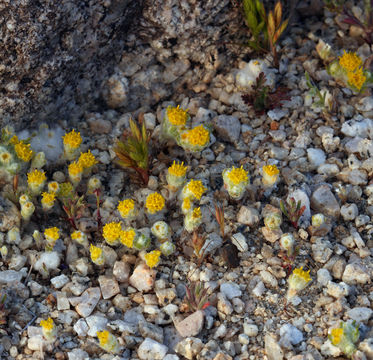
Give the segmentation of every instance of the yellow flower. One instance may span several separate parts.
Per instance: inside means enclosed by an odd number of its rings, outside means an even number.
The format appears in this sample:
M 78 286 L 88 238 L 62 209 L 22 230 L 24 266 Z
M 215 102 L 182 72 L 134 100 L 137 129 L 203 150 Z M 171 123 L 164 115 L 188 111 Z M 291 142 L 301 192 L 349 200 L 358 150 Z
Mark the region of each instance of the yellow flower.
M 120 349 L 119 344 L 117 340 L 114 335 L 113 335 L 106 330 L 105 330 L 101 332 L 97 332 L 97 336 L 99 340 L 100 346 L 102 348 L 106 351 L 113 353 L 118 353 Z
M 4 150 L 0 152 L 0 163 L 1 163 L 6 166 L 10 164 L 12 162 L 13 158 L 12 154 L 4 149 Z
M 52 319 L 50 317 L 46 320 L 41 320 L 40 325 L 42 328 L 43 335 L 47 341 L 52 341 L 56 340 L 57 334 L 57 329 Z
M 235 185 L 237 185 L 244 182 L 246 183 L 248 180 L 248 172 L 244 170 L 242 166 L 241 167 L 241 168 L 232 167 L 232 169 L 228 172 L 227 176 L 231 182 Z
M 360 91 L 367 79 L 367 78 L 364 73 L 362 67 L 361 67 L 356 70 L 357 71 L 352 72 L 348 72 L 347 75 L 348 81 L 348 85 L 352 86 L 358 90 Z
M 200 200 L 203 194 L 207 189 L 202 183 L 202 181 L 198 180 L 193 180 L 193 179 L 189 181 L 189 183 L 184 187 L 183 192 L 184 198 L 191 197 Z
M 49 317 L 47 320 L 42 320 L 40 321 L 40 325 L 43 329 L 44 331 L 44 329 L 48 331 L 52 330 L 54 326 L 55 326 L 53 321 L 52 318 Z
M 28 179 L 28 183 L 29 185 L 32 184 L 39 185 L 43 184 L 46 179 L 45 173 L 46 172 L 36 169 L 27 174 Z
M 176 107 L 169 106 L 166 111 L 169 122 L 173 125 L 177 126 L 181 126 L 185 125 L 187 121 L 189 116 L 187 112 L 189 110 L 183 110 L 179 105 Z
M 300 291 L 304 289 L 312 279 L 311 278 L 309 274 L 310 270 L 306 271 L 303 270 L 303 267 L 301 267 L 293 270 L 292 274 L 289 276 L 288 280 L 289 288 L 288 292 L 287 297 L 288 300 L 294 296 Z
M 276 165 L 267 165 L 263 166 L 263 171 L 266 175 L 273 176 L 279 174 L 279 170 Z
M 82 175 L 83 169 L 81 165 L 77 162 L 72 162 L 68 167 L 69 176 L 72 177 L 78 177 Z
M 57 241 L 59 237 L 59 229 L 56 227 L 53 227 L 45 229 L 44 234 L 47 240 Z
M 339 57 L 339 63 L 342 68 L 349 72 L 351 72 L 355 71 L 358 67 L 362 65 L 362 61 L 360 57 L 354 52 L 346 52 L 345 50 L 343 55 Z
M 133 242 L 135 238 L 136 234 L 135 230 L 131 228 L 122 231 L 120 235 L 120 240 L 122 244 L 129 248 L 132 248 L 133 246 Z
M 78 149 L 82 142 L 82 139 L 80 135 L 80 132 L 76 133 L 74 129 L 69 133 L 65 133 L 65 135 L 61 138 L 63 138 L 63 142 L 65 146 L 67 146 L 71 149 Z
M 192 213 L 192 218 L 195 219 L 200 219 L 202 215 L 201 212 L 200 207 L 196 208 L 195 208 Z
M 28 180 L 28 185 L 31 191 L 34 195 L 36 195 L 40 194 L 46 180 L 45 172 L 36 169 L 35 169 L 27 174 Z
M 201 148 L 205 146 L 209 143 L 210 139 L 210 132 L 202 125 L 200 125 L 190 130 L 184 132 L 181 136 L 182 144 L 184 141 L 184 143 L 192 145 L 192 146 L 191 150 L 196 149 L 196 150 Z
M 52 208 L 54 204 L 56 194 L 53 192 L 49 193 L 45 192 L 42 193 L 42 198 L 41 202 L 44 210 L 48 210 Z
M 342 328 L 335 328 L 331 330 L 331 341 L 333 345 L 338 345 L 341 341 L 343 335 L 343 331 L 344 332 Z
M 126 199 L 124 200 L 119 202 L 119 203 L 117 208 L 122 218 L 125 218 L 131 215 L 132 215 L 133 212 L 135 208 L 135 204 L 134 200 L 130 199 Z
M 188 166 L 184 166 L 184 162 L 180 163 L 176 163 L 175 160 L 172 165 L 168 169 L 168 173 L 173 176 L 178 177 L 183 177 L 186 175 L 187 167 Z
M 146 264 L 151 268 L 152 268 L 159 264 L 161 252 L 162 251 L 156 250 L 153 251 L 148 253 L 144 256 Z
M 59 182 L 54 181 L 53 182 L 49 182 L 48 185 L 48 191 L 51 192 L 57 193 L 59 191 L 60 187 L 58 183 Z
M 102 265 L 104 262 L 103 250 L 102 249 L 91 244 L 90 249 L 90 254 L 92 262 L 96 264 L 97 265 Z
M 114 245 L 120 237 L 122 229 L 121 228 L 121 223 L 112 222 L 104 225 L 103 230 L 103 236 L 106 241 L 109 245 Z
M 147 196 L 145 206 L 150 214 L 154 214 L 163 209 L 165 205 L 165 200 L 162 195 L 156 192 L 154 193 L 152 193 Z
M 91 153 L 89 149 L 88 152 L 84 153 L 81 153 L 81 154 L 78 160 L 78 164 L 84 169 L 88 169 L 92 167 L 94 165 L 98 163 L 98 162 L 92 153 Z
M 27 144 L 22 141 L 14 145 L 14 147 L 15 151 L 18 157 L 19 158 L 25 162 L 26 162 L 30 161 L 34 153 L 30 148 L 30 144 Z
M 10 144 L 16 145 L 17 144 L 20 142 L 17 136 L 18 135 L 14 135 L 10 140 L 10 142 L 9 140 Z
M 77 186 L 81 180 L 83 172 L 83 169 L 81 165 L 77 162 L 72 162 L 68 167 L 68 171 L 70 179 L 74 186 Z
M 30 219 L 35 210 L 35 207 L 33 203 L 29 201 L 25 201 L 27 202 L 21 204 L 21 215 L 24 220 L 27 221 Z
M 72 233 L 71 234 L 71 239 L 76 241 L 81 244 L 84 244 L 87 240 L 87 236 L 84 232 L 77 230 Z
M 189 199 L 188 197 L 184 199 L 182 203 L 181 209 L 182 209 L 183 214 L 187 214 L 190 211 L 191 207 L 191 202 L 190 197 Z

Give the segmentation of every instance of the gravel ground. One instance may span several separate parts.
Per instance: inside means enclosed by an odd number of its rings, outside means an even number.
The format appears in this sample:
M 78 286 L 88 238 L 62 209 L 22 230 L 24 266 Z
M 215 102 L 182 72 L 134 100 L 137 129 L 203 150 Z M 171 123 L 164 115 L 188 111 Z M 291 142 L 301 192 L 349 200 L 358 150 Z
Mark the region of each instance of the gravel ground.
M 144 262 L 144 252 L 105 244 L 98 229 L 95 196 L 86 194 L 87 205 L 76 226 L 88 235 L 87 242 L 80 244 L 70 238 L 72 228 L 58 202 L 49 212 L 42 212 L 39 196 L 35 202 L 36 209 L 29 222 L 22 220 L 18 206 L 6 198 L 12 180 L 6 172 L 1 171 L 0 220 L 1 267 L 0 276 L 1 294 L 6 294 L 0 336 L 0 352 L 3 359 L 157 359 L 172 360 L 181 359 L 220 360 L 227 359 L 310 360 L 347 358 L 327 337 L 341 322 L 355 320 L 359 330 L 355 359 L 373 359 L 372 263 L 373 169 L 373 101 L 370 88 L 358 95 L 337 83 L 327 72 L 316 50 L 319 40 L 329 43 L 339 56 L 345 51 L 356 51 L 364 61 L 372 54 L 372 48 L 361 39 L 357 30 L 341 23 L 340 19 L 326 10 L 293 23 L 280 42 L 281 54 L 279 70 L 273 69 L 269 56 L 260 58 L 245 47 L 238 46 L 247 36 L 239 10 L 227 1 L 207 1 L 202 10 L 191 1 L 176 2 L 167 0 L 161 12 L 159 5 L 145 10 L 143 24 L 128 39 L 120 61 L 100 88 L 103 111 L 86 113 L 80 121 L 63 120 L 37 130 L 31 145 L 35 151 L 44 151 L 47 159 L 44 169 L 48 181 L 65 182 L 69 162 L 62 158 L 62 135 L 74 129 L 82 135 L 81 152 L 91 151 L 98 161 L 91 173 L 102 182 L 100 215 L 104 224 L 121 220 L 117 207 L 119 200 L 133 198 L 140 212 L 130 225 L 148 236 L 155 221 L 161 219 L 170 225 L 176 250 L 172 255 L 162 256 L 158 265 L 151 269 Z M 187 180 L 201 180 L 206 190 L 198 202 L 203 217 L 199 232 L 206 237 L 206 257 L 200 262 L 193 253 L 192 235 L 183 228 L 183 216 L 177 196 L 167 185 L 166 174 L 175 159 L 188 165 Z M 147 188 L 136 182 L 131 174 L 115 165 L 114 142 L 129 125 L 130 118 L 142 118 L 151 134 L 150 178 Z M 187 153 L 173 141 L 161 138 L 161 122 L 169 105 L 188 109 L 192 125 L 209 124 L 212 130 L 209 146 L 199 152 Z M 241 75 L 247 73 L 247 63 L 257 58 L 275 87 L 287 87 L 289 98 L 278 107 L 259 116 L 240 97 L 248 91 Z M 305 207 L 297 229 L 283 216 L 281 227 L 274 232 L 263 223 L 267 213 L 278 213 L 281 201 L 293 198 Z M 237 200 L 231 198 L 223 185 L 222 170 L 243 166 L 250 180 L 243 197 Z M 185 303 L 186 286 L 198 280 L 209 291 L 208 303 L 203 310 L 193 312 Z M 334 107 L 329 113 L 313 105 L 306 82 L 306 70 L 320 89 L 327 89 L 333 98 Z M 309 272 L 312 281 L 287 302 L 288 280 L 292 269 L 302 267 Z M 150 216 L 144 213 L 145 198 L 152 192 L 160 192 L 167 202 L 162 214 Z M 60 228 L 60 236 L 51 253 L 45 251 L 45 240 L 33 239 L 33 233 L 53 226 Z M 100 347 L 97 332 L 108 330 L 118 342 L 118 354 L 111 354 Z M 262 167 L 267 164 L 276 165 L 280 172 L 276 185 L 264 187 Z M 279 240 L 285 232 L 293 235 L 297 251 L 287 262 Z M 104 245 L 105 264 L 99 267 L 90 260 L 89 243 Z M 225 235 L 224 241 L 213 211 L 215 201 L 224 206 Z M 49 340 L 39 323 L 50 317 L 58 334 Z M 18 189 L 27 189 L 27 167 L 20 172 Z M 314 214 L 323 214 L 326 219 L 320 228 L 311 222 Z M 79 194 L 85 193 L 88 177 L 84 177 L 77 189 Z M 159 247 L 157 240 L 152 236 L 150 251 Z M 17 133 L 20 139 L 30 136 L 31 130 Z M 231 266 L 238 255 L 239 266 Z

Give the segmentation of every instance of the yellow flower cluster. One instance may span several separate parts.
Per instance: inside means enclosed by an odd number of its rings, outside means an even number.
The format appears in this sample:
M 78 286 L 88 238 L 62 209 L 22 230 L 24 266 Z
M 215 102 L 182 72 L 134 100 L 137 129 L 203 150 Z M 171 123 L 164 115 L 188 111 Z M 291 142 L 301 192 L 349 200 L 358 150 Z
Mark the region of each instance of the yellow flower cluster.
M 90 249 L 90 254 L 92 262 L 96 264 L 97 265 L 102 265 L 104 262 L 103 251 L 102 249 L 91 244 Z
M 122 218 L 124 218 L 128 217 L 135 208 L 135 204 L 134 200 L 130 199 L 125 199 L 122 201 L 120 201 L 117 208 Z
M 55 192 L 47 193 L 49 192 L 43 192 L 42 194 L 42 198 L 41 202 L 44 210 L 48 210 L 52 208 L 53 207 L 56 195 Z
M 147 196 L 145 206 L 148 211 L 150 214 L 154 214 L 160 211 L 164 208 L 165 204 L 165 200 L 162 195 L 156 192 L 154 193 L 152 193 Z
M 77 162 L 72 162 L 68 167 L 69 176 L 72 177 L 77 177 L 81 175 L 83 171 L 83 167 Z
M 348 80 L 348 84 L 354 87 L 358 90 L 360 91 L 367 79 L 366 75 L 365 75 L 363 70 L 361 67 L 356 70 L 357 71 L 352 72 L 348 72 L 347 75 Z
M 121 224 L 121 223 L 112 222 L 104 225 L 103 230 L 103 236 L 106 241 L 109 245 L 112 245 L 116 243 L 120 236 L 122 231 Z
M 233 167 L 229 172 L 227 175 L 230 181 L 235 185 L 237 185 L 243 182 L 247 182 L 248 180 L 248 172 L 244 170 L 242 166 L 239 168 L 237 168 Z
M 45 229 L 44 234 L 46 238 L 51 240 L 56 241 L 59 237 L 59 229 L 56 227 L 53 227 Z
M 64 145 L 69 147 L 71 149 L 78 149 L 82 142 L 82 139 L 79 132 L 77 134 L 74 129 L 69 133 L 66 133 L 63 137 L 63 141 Z
M 77 242 L 81 244 L 85 243 L 87 240 L 87 235 L 83 232 L 79 230 L 77 230 L 72 233 L 71 234 L 71 239 L 76 241 Z
M 187 194 L 191 195 L 189 196 L 187 195 L 186 197 L 193 197 L 198 200 L 200 200 L 203 194 L 207 189 L 202 183 L 202 181 L 198 180 L 193 180 L 193 179 L 186 185 L 185 189 Z
M 88 169 L 98 163 L 98 162 L 92 153 L 91 153 L 89 149 L 88 152 L 84 153 L 81 153 L 81 154 L 78 160 L 78 164 L 84 169 Z
M 40 326 L 44 329 L 48 331 L 52 330 L 54 326 L 55 326 L 53 321 L 52 318 L 49 317 L 47 320 L 41 320 L 40 322 Z
M 267 165 L 263 166 L 263 171 L 266 175 L 273 176 L 279 174 L 279 170 L 276 165 Z
M 13 157 L 10 152 L 9 152 L 5 150 L 3 151 L 1 151 L 0 158 L 0 162 L 4 165 L 6 166 L 10 164 L 12 160 Z
M 154 250 L 150 252 L 144 255 L 146 256 L 144 256 L 147 266 L 148 266 L 151 268 L 155 267 L 159 263 L 160 259 L 161 251 L 157 250 Z
M 362 61 L 361 59 L 356 53 L 352 52 L 346 52 L 345 50 L 343 55 L 339 57 L 339 65 L 347 71 L 350 72 L 356 71 L 355 70 L 362 65 Z
M 166 110 L 167 116 L 169 121 L 172 125 L 179 126 L 183 126 L 185 125 L 187 121 L 189 116 L 187 112 L 189 110 L 185 110 L 179 107 L 181 106 L 179 105 L 176 107 L 169 106 Z
M 34 169 L 34 170 L 30 172 L 27 174 L 28 180 L 28 184 L 31 185 L 38 185 L 36 186 L 43 184 L 46 179 L 45 172 L 37 169 Z
M 342 328 L 335 328 L 331 330 L 331 341 L 333 345 L 338 345 L 340 343 L 344 332 Z
M 19 158 L 25 162 L 26 162 L 30 161 L 34 153 L 31 149 L 30 146 L 30 144 L 27 144 L 22 141 L 17 143 L 16 143 L 14 147 L 16 153 L 18 157 Z
M 196 151 L 200 150 L 209 143 L 210 139 L 210 132 L 202 125 L 200 125 L 196 127 L 186 131 L 182 133 L 181 138 L 182 143 L 190 144 L 192 147 L 189 149 L 192 151 Z
M 174 160 L 173 165 L 168 168 L 168 173 L 173 176 L 178 177 L 185 177 L 187 169 L 187 166 L 184 166 L 184 162 L 178 163 L 177 164 Z
M 106 351 L 107 351 L 114 354 L 119 353 L 120 348 L 119 345 L 118 341 L 115 337 L 115 336 L 110 333 L 106 330 L 99 332 L 97 332 L 97 336 L 99 340 L 100 346 L 102 348 Z
M 48 183 L 48 191 L 51 192 L 57 193 L 60 189 L 60 187 L 58 183 L 59 182 L 53 181 Z
M 131 228 L 127 230 L 123 230 L 120 235 L 120 240 L 122 244 L 129 248 L 132 248 L 134 239 L 135 239 L 136 233 L 134 229 Z

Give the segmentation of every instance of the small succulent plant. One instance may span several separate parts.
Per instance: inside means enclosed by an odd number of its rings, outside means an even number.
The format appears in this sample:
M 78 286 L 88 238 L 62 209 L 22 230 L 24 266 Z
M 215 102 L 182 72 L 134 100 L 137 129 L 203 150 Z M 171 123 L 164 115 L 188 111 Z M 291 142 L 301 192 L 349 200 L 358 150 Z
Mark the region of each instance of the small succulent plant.
M 194 311 L 202 310 L 209 306 L 210 304 L 208 300 L 209 298 L 209 288 L 204 286 L 203 282 L 197 281 L 195 282 L 190 282 L 186 287 L 186 291 L 185 300 L 188 306 L 189 311 L 196 312 Z
M 116 163 L 123 168 L 129 168 L 134 170 L 144 185 L 147 185 L 149 180 L 149 146 L 150 136 L 143 121 L 140 129 L 134 120 L 130 119 L 130 131 L 124 132 L 121 140 L 117 140 L 114 150 L 117 157 Z
M 302 206 L 300 200 L 297 202 L 292 196 L 285 204 L 285 202 L 281 200 L 280 203 L 280 208 L 283 213 L 288 219 L 294 228 L 298 229 L 298 222 L 303 213 L 306 209 L 306 206 Z

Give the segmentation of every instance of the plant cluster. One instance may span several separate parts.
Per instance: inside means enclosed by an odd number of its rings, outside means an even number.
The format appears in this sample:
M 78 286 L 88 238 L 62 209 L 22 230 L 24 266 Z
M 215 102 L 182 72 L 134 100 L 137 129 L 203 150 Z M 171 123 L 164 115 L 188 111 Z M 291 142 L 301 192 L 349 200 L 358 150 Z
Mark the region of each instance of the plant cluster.
M 276 46 L 278 41 L 288 24 L 288 19 L 282 21 L 282 4 L 279 0 L 275 5 L 274 10 L 270 10 L 267 15 L 264 5 L 261 0 L 243 0 L 243 9 L 246 22 L 253 39 L 248 41 L 248 46 L 259 52 L 265 52 L 270 51 L 273 57 L 274 66 L 278 68 L 278 56 Z
M 169 106 L 166 110 L 162 122 L 162 133 L 164 137 L 172 139 L 187 152 L 199 152 L 206 148 L 210 143 L 210 139 L 211 127 L 206 124 L 201 124 L 190 128 L 190 117 L 187 110 L 180 108 L 180 106 L 175 107 Z
M 266 111 L 274 109 L 281 106 L 282 102 L 290 99 L 289 94 L 288 96 L 289 89 L 284 87 L 280 87 L 273 91 L 272 91 L 270 86 L 266 85 L 266 77 L 262 71 L 257 78 L 255 83 L 252 87 L 252 92 L 242 95 L 242 99 L 244 103 L 252 107 L 255 111 L 257 115 L 263 115 Z

